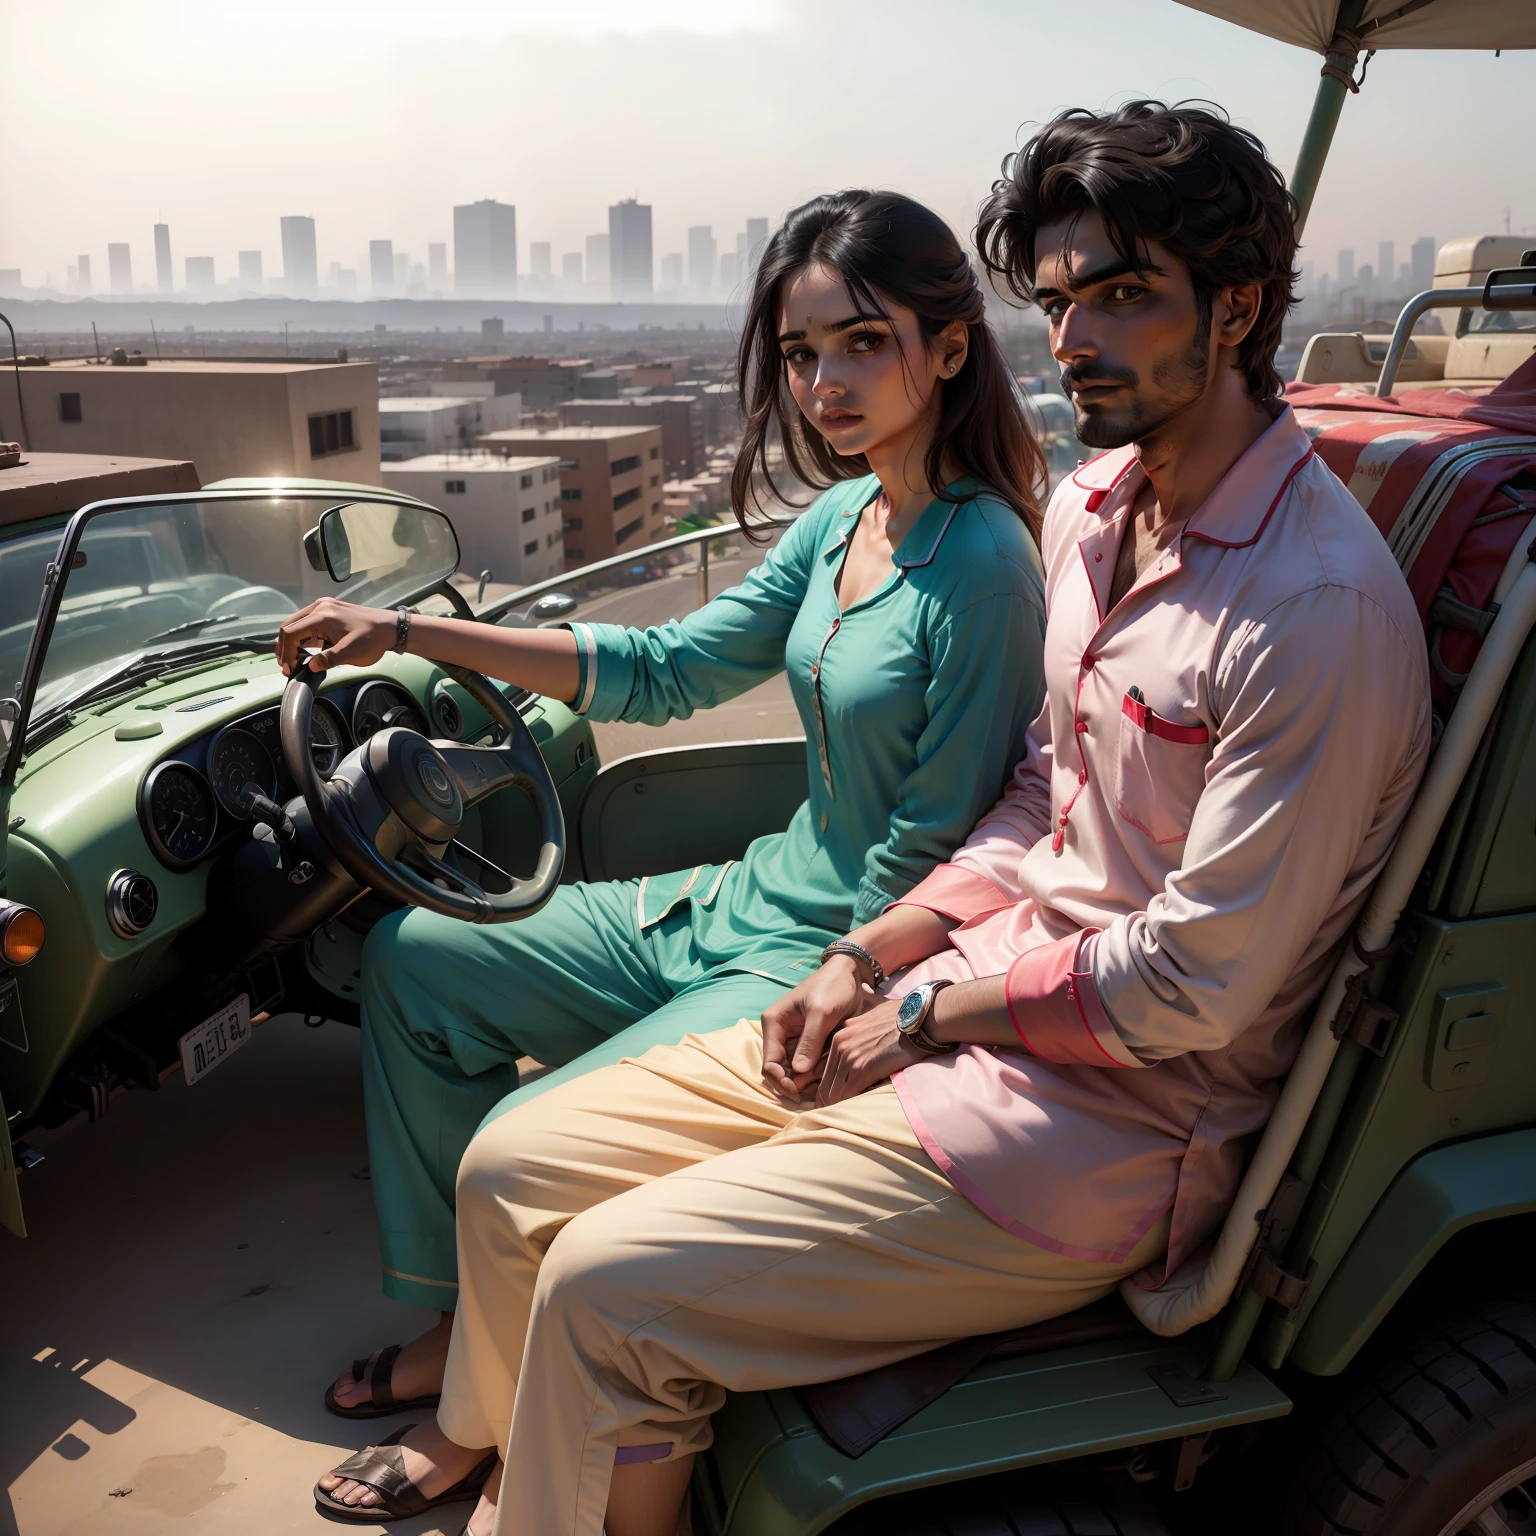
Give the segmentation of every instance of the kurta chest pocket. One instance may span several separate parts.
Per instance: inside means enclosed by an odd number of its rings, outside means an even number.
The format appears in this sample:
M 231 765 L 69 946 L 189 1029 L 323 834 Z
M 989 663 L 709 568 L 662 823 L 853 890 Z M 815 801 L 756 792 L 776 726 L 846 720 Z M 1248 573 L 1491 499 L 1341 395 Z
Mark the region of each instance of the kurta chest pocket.
M 1187 836 L 1196 804 L 1204 784 L 1204 771 L 1210 756 L 1209 730 L 1204 724 L 1187 725 L 1171 721 L 1128 693 L 1123 697 L 1116 766 L 1116 808 L 1119 815 L 1158 844 L 1178 843 Z

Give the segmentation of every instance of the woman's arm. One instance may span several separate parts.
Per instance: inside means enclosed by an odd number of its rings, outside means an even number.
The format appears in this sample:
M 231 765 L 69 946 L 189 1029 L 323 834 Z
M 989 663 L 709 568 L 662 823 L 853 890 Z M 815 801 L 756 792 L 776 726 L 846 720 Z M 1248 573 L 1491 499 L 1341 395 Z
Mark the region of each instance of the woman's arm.
M 533 692 L 571 704 L 577 696 L 579 671 L 575 638 L 568 629 L 512 629 L 453 618 L 412 615 L 408 626 L 406 652 L 466 668 L 528 688 Z M 299 648 L 307 643 L 324 647 L 307 661 L 311 671 L 323 672 L 336 665 L 373 666 L 396 642 L 396 612 L 374 609 L 323 597 L 292 616 L 279 628 L 276 651 L 281 670 L 290 677 L 299 665 Z

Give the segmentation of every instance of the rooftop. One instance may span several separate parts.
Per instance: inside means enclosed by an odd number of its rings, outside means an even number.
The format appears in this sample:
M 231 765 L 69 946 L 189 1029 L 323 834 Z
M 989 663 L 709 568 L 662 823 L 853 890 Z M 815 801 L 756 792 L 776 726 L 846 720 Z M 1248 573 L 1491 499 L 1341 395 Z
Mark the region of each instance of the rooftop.
M 199 490 L 199 479 L 194 465 L 189 461 L 106 455 L 28 452 L 18 464 L 0 469 L 0 527 L 71 511 L 96 501 L 127 496 L 156 495 Z
M 658 428 L 651 426 L 623 426 L 572 425 L 560 427 L 543 428 L 525 427 L 502 429 L 482 434 L 477 441 L 482 445 L 504 441 L 511 442 L 535 441 L 562 442 L 607 440 L 657 432 Z
M 503 455 L 496 453 L 475 452 L 471 453 L 436 453 L 382 463 L 381 470 L 386 476 L 398 472 L 435 473 L 514 473 L 547 466 L 556 460 L 556 455 L 529 456 Z
M 379 401 L 380 414 L 400 412 L 420 412 L 440 410 L 449 410 L 468 405 L 481 405 L 487 397 L 479 396 L 405 396 L 381 397 Z
M 343 362 L 333 359 L 306 359 L 276 358 L 269 360 L 235 359 L 158 358 L 145 355 L 142 365 L 136 362 L 126 366 L 112 363 L 105 358 L 100 363 L 87 357 L 52 360 L 47 367 L 49 372 L 89 370 L 95 372 L 133 376 L 144 372 L 210 374 L 262 374 L 307 372 L 319 368 L 351 367 L 372 369 L 375 365 L 370 362 Z

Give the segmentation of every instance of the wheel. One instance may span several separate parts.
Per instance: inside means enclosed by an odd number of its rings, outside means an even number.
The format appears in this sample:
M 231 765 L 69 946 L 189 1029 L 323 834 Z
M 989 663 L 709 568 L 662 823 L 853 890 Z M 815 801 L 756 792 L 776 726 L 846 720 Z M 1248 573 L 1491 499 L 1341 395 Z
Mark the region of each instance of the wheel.
M 1300 1475 L 1289 1491 L 1279 1529 L 1302 1536 L 1522 1536 L 1536 1532 L 1536 1296 L 1481 1305 L 1424 1334 L 1392 1358 L 1374 1367 L 1310 1436 Z

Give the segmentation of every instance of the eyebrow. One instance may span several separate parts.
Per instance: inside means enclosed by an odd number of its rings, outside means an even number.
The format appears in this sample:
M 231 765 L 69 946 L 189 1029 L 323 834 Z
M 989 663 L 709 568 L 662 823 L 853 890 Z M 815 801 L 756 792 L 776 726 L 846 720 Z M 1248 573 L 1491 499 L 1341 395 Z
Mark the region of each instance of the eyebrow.
M 1166 275 L 1164 269 L 1152 263 L 1137 264 L 1117 259 L 1074 280 L 1071 286 L 1075 292 L 1083 292 L 1107 281 L 1127 275 L 1144 276 L 1148 274 Z M 1062 290 L 1045 286 L 1033 289 L 1033 299 L 1037 303 L 1063 296 Z
M 882 323 L 891 323 L 887 316 L 871 313 L 855 313 L 855 314 L 827 325 L 823 328 L 829 333 L 836 334 L 863 323 L 875 322 Z M 786 332 L 778 336 L 777 341 L 781 344 L 786 342 L 805 339 L 807 333 L 804 329 Z

